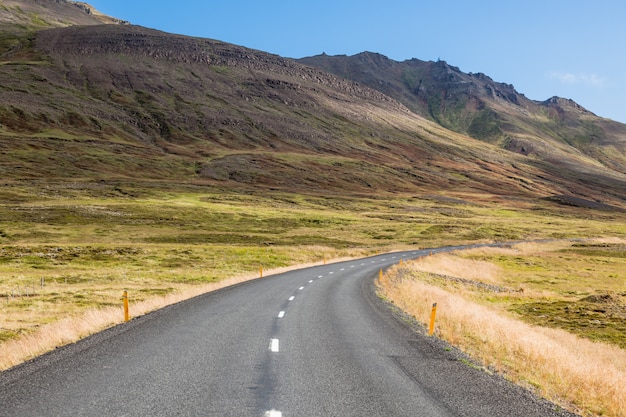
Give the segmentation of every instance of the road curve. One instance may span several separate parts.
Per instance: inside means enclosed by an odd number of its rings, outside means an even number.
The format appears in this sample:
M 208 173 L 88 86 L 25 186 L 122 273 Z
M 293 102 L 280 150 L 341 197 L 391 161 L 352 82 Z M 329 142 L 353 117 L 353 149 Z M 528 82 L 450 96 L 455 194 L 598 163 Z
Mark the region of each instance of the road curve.
M 526 417 L 573 416 L 550 403 L 538 399 L 525 390 L 467 365 L 453 349 L 445 349 L 443 342 L 413 331 L 374 294 L 373 280 L 380 270 L 400 261 L 425 255 L 427 251 L 408 251 L 304 269 L 267 277 L 206 294 L 135 319 L 14 368 L 0 374 L 0 416 L 249 416 L 254 417 L 373 416 L 522 416 Z

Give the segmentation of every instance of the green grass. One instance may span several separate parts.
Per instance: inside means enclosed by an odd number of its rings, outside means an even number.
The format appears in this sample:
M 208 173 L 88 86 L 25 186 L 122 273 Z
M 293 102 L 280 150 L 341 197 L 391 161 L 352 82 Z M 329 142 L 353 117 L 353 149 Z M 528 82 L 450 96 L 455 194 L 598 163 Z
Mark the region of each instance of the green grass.
M 511 308 L 512 310 L 524 317 L 526 321 L 540 326 L 561 328 L 589 339 L 615 344 L 626 349 L 626 320 L 624 316 L 625 308 L 610 300 L 606 302 L 590 302 L 585 298 L 573 301 L 552 301 L 530 302 Z
M 469 258 L 493 263 L 501 269 L 501 283 L 510 288 L 523 288 L 525 292 L 508 295 L 499 294 L 491 296 L 480 295 L 482 299 L 501 305 L 520 316 L 523 320 L 536 325 L 563 329 L 589 339 L 618 345 L 622 348 L 626 348 L 626 265 L 626 244 L 622 242 L 548 243 L 536 246 L 531 250 L 521 250 L 518 255 L 510 253 L 470 253 L 464 256 Z
M 499 240 L 565 237 L 618 236 L 625 232 L 624 213 L 604 214 L 596 220 L 589 218 L 588 211 L 558 206 L 548 202 L 502 204 L 486 201 L 485 196 L 455 195 L 456 199 L 397 195 L 341 196 L 310 195 L 272 191 L 228 190 L 195 184 L 170 184 L 163 182 L 130 183 L 101 181 L 76 182 L 6 182 L 0 191 L 0 323 L 4 340 L 33 331 L 42 324 L 89 309 L 117 305 L 122 290 L 128 289 L 138 301 L 237 275 L 257 273 L 260 265 L 267 269 L 346 256 L 359 256 L 406 247 L 429 247 Z M 544 262 L 541 257 L 521 256 L 496 259 L 499 264 L 513 268 L 520 273 L 532 273 L 538 287 L 561 288 L 565 293 L 569 287 L 566 277 L 542 276 Z M 581 255 L 575 251 L 586 251 L 598 265 L 607 260 L 623 259 L 623 247 L 616 252 L 604 247 L 579 245 L 559 253 L 565 260 Z M 572 268 L 583 270 L 589 266 L 565 262 Z M 595 267 L 590 273 L 597 274 L 600 269 Z

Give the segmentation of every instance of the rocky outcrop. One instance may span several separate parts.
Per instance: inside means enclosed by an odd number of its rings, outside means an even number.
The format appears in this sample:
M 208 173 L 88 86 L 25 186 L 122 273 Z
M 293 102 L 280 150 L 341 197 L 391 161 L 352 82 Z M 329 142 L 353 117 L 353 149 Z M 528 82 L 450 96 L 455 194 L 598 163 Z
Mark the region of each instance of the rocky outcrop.
M 63 27 L 77 25 L 124 24 L 129 24 L 128 22 L 108 16 L 98 11 L 87 3 L 64 0 L 3 0 L 2 5 L 2 11 L 0 14 L 0 23 L 11 24 L 17 24 L 24 28 L 38 29 L 54 27 Z
M 97 28 L 89 27 L 80 27 L 66 28 L 43 32 L 38 35 L 37 45 L 51 55 L 75 55 L 108 57 L 125 56 L 142 56 L 159 61 L 182 64 L 237 68 L 296 78 L 307 84 L 312 83 L 317 84 L 353 95 L 386 103 L 396 109 L 409 112 L 404 106 L 378 90 L 360 84 L 279 56 L 209 39 L 194 38 L 180 35 L 174 35 L 138 26 L 118 27 L 110 26 Z M 273 88 L 288 88 L 288 84 L 294 84 L 275 79 Z
M 626 125 L 599 117 L 569 99 L 553 97 L 545 101 L 530 100 L 509 84 L 497 82 L 482 73 L 466 73 L 442 60 L 428 62 L 415 59 L 398 62 L 379 54 L 365 52 L 352 56 L 339 55 L 335 56 L 321 55 L 305 58 L 298 61 L 374 88 L 399 101 L 412 111 L 436 122 L 446 128 L 527 156 L 539 156 L 535 150 L 553 148 L 560 153 L 557 159 L 565 160 L 572 149 L 620 172 L 626 172 Z
M 131 23 L 128 21 L 119 19 L 105 15 L 98 11 L 89 4 L 84 2 L 80 2 L 64 0 L 55 0 L 58 1 L 65 1 L 70 4 L 77 7 L 89 15 L 92 15 L 105 24 L 115 24 L 128 25 Z

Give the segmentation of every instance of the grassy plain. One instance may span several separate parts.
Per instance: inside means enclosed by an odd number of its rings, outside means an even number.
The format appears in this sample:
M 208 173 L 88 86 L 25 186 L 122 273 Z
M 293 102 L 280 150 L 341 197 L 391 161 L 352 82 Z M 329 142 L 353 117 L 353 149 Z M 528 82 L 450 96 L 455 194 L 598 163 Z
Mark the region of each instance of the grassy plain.
M 397 268 L 384 277 L 381 284 L 384 295 L 424 324 L 428 323 L 432 302 L 438 302 L 437 329 L 439 335 L 483 363 L 488 371 L 496 371 L 519 383 L 529 386 L 550 399 L 584 415 L 626 416 L 626 297 L 626 239 L 607 239 L 516 244 L 507 248 L 483 248 L 430 256 Z
M 102 181 L 68 182 L 5 182 L 0 190 L 0 347 L 42 333 L 56 323 L 69 318 L 94 317 L 94 312 L 120 308 L 122 290 L 130 290 L 131 306 L 169 297 L 180 298 L 232 277 L 257 277 L 260 265 L 266 270 L 341 258 L 359 256 L 406 247 L 434 247 L 444 245 L 528 239 L 581 238 L 592 236 L 620 236 L 626 232 L 626 215 L 618 212 L 596 212 L 585 209 L 561 206 L 541 200 L 510 200 L 489 194 L 367 195 L 322 195 L 241 189 L 228 190 L 200 184 L 134 183 Z M 0 365 L 2 369 L 69 340 L 65 338 Z M 81 332 L 78 338 L 113 323 L 116 319 L 110 319 Z

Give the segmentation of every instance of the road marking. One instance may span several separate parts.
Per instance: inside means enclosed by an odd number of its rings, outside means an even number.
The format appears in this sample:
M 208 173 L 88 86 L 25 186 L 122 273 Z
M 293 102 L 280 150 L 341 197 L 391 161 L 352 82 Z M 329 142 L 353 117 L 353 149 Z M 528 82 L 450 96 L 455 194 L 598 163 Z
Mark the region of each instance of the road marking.
M 311 283 L 315 282 L 312 280 L 307 281 L 310 283 Z
M 264 417 L 282 417 L 282 412 L 275 410 L 271 410 L 266 412 Z
M 285 315 L 285 311 L 280 311 L 278 315 L 278 318 L 283 318 Z
M 382 261 L 386 261 L 386 258 L 383 258 Z
M 319 278 L 323 278 L 323 276 L 321 275 L 319 276 L 317 277 Z
M 330 274 L 328 275 L 331 275 L 335 273 L 332 271 L 328 273 Z
M 303 290 L 304 288 L 305 287 L 300 287 L 299 290 Z
M 295 296 L 291 296 L 289 299 L 289 301 L 293 301 L 295 298 Z
M 278 351 L 279 353 L 279 339 L 271 339 L 270 348 L 271 352 L 277 353 Z
M 340 271 L 344 271 L 345 269 L 346 268 L 341 268 Z
M 350 268 L 355 268 L 355 265 L 351 265 Z

